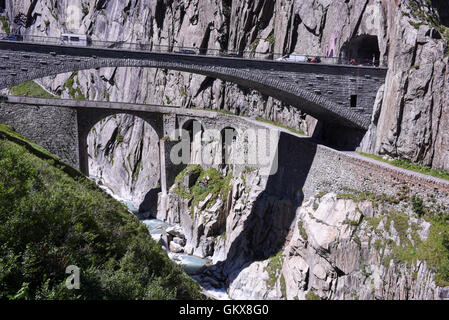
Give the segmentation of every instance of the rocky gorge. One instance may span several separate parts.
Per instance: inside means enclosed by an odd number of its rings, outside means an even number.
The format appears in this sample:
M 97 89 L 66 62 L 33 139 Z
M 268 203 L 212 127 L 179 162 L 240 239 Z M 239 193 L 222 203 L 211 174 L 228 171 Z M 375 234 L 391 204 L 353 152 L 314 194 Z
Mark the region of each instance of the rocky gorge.
M 409 191 L 386 193 L 326 186 L 305 197 L 300 180 L 288 179 L 288 165 L 275 177 L 263 176 L 256 168 L 227 166 L 207 168 L 191 165 L 181 172 L 167 194 L 160 194 L 159 151 L 157 136 L 152 128 L 139 118 L 124 114 L 102 120 L 89 134 L 89 165 L 91 173 L 121 198 L 128 200 L 136 210 L 180 227 L 168 231 L 166 247 L 172 251 L 209 259 L 210 263 L 197 277 L 200 282 L 224 289 L 232 299 L 449 299 L 447 204 L 431 194 L 417 194 Z M 349 57 L 354 54 L 370 56 L 374 54 L 381 64 L 389 68 L 385 84 L 378 92 L 371 126 L 357 150 L 396 159 L 403 159 L 438 169 L 449 170 L 449 119 L 446 112 L 449 102 L 447 45 L 449 21 L 447 1 L 323 0 L 194 0 L 186 1 L 168 0 L 90 1 L 8 0 L 7 17 L 23 16 L 22 23 L 10 24 L 21 34 L 57 36 L 62 32 L 86 33 L 96 40 L 134 42 L 223 50 L 232 52 L 247 51 L 285 55 L 291 53 L 325 56 Z M 40 84 L 56 95 L 67 98 L 148 103 L 220 110 L 258 116 L 304 131 L 309 136 L 319 136 L 320 127 L 315 119 L 260 93 L 218 80 L 199 75 L 158 69 L 105 68 L 77 72 L 38 80 Z M 413 15 L 413 3 L 432 4 L 431 18 Z M 81 13 L 79 18 L 68 23 L 69 9 Z
M 448 299 L 446 247 L 448 236 L 445 196 L 440 197 L 437 193 L 419 194 L 402 184 L 392 193 L 371 192 L 369 186 L 363 191 L 350 189 L 350 183 L 340 186 L 330 184 L 331 178 L 323 178 L 323 186 L 312 196 L 302 193 L 299 185 L 308 190 L 309 178 L 302 182 L 303 173 L 292 169 L 298 162 L 285 159 L 289 157 L 280 149 L 282 169 L 273 176 L 261 175 L 258 169 L 228 170 L 226 175 L 213 168 L 206 170 L 193 165 L 182 172 L 167 196 L 160 196 L 157 218 L 179 226 L 177 232 L 170 236 L 183 239 L 175 241 L 175 252 L 182 252 L 209 259 L 209 265 L 197 278 L 204 286 L 224 289 L 230 299 L 336 299 L 341 300 Z M 321 164 L 309 164 L 309 175 L 313 175 Z M 218 189 L 212 189 L 217 184 L 222 186 Z M 280 145 L 292 143 L 288 140 Z

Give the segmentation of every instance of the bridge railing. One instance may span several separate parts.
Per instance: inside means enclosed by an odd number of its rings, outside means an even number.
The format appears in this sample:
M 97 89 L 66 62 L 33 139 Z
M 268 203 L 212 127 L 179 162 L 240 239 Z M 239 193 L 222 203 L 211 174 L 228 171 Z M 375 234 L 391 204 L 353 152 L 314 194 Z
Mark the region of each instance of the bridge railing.
M 211 56 L 217 56 L 231 58 L 240 58 L 260 60 L 271 60 L 285 62 L 318 63 L 346 65 L 358 65 L 378 67 L 380 62 L 376 58 L 372 59 L 355 58 L 353 59 L 337 57 L 332 57 L 312 55 L 288 54 L 265 52 L 259 52 L 250 50 L 238 52 L 219 49 L 201 48 L 182 46 L 158 45 L 146 42 L 140 42 L 134 43 L 122 41 L 110 41 L 92 40 L 88 38 L 85 42 L 80 42 L 81 45 L 75 45 L 69 42 L 69 44 L 60 37 L 50 37 L 35 35 L 20 35 L 4 34 L 0 33 L 0 40 L 19 41 L 30 43 L 35 43 L 51 45 L 59 45 L 79 47 L 106 48 L 128 50 L 143 51 L 161 53 L 172 53 Z

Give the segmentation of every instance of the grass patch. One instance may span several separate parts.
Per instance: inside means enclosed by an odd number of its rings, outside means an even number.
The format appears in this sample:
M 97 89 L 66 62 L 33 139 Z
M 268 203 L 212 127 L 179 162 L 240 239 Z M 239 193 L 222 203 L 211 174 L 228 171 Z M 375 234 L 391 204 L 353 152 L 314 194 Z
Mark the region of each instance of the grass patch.
M 344 192 L 337 194 L 337 199 L 352 200 L 357 203 L 368 201 L 372 202 L 376 208 L 379 204 L 392 205 L 396 205 L 400 203 L 402 198 L 398 197 L 391 196 L 384 194 L 376 194 L 371 192 L 365 191 L 359 191 L 348 188 L 344 188 Z M 404 198 L 404 201 L 408 201 L 410 198 Z
M 256 120 L 262 122 L 276 126 L 282 128 L 299 135 L 305 136 L 305 133 L 301 130 L 294 129 L 290 127 L 280 123 L 269 120 L 259 117 L 257 117 Z
M 300 220 L 299 222 L 298 220 L 298 229 L 301 237 L 306 241 L 308 240 L 308 235 L 304 227 L 303 223 L 304 222 Z
M 10 31 L 10 26 L 8 21 L 4 16 L 0 16 L 0 21 L 2 26 L 2 30 L 6 33 L 8 34 L 12 31 Z
M 168 258 L 166 254 L 151 237 L 147 229 L 138 219 L 127 212 L 126 207 L 106 194 L 91 181 L 82 176 L 72 176 L 54 166 L 53 161 L 39 157 L 29 151 L 26 147 L 11 141 L 5 136 L 0 139 L 0 227 L 0 299 L 74 299 L 78 300 L 93 299 L 97 300 L 120 299 L 202 299 L 199 286 Z M 79 290 L 68 290 L 65 286 L 66 276 L 65 271 L 68 265 L 77 265 L 81 272 L 81 285 Z
M 400 264 L 405 264 L 409 266 L 419 261 L 426 261 L 428 267 L 435 272 L 435 281 L 438 286 L 443 287 L 449 286 L 449 225 L 446 219 L 449 215 L 448 211 L 444 213 L 427 208 L 426 216 L 423 218 L 431 224 L 431 226 L 427 240 L 422 241 L 417 232 L 420 228 L 419 224 L 410 222 L 410 216 L 404 213 L 398 212 L 393 212 L 386 216 L 386 230 L 389 230 L 391 223 L 399 236 L 400 243 L 396 244 L 394 241 L 388 240 L 384 241 L 377 239 L 374 245 L 383 256 L 386 246 L 391 247 L 391 254 L 383 257 L 383 265 L 388 266 L 391 260 Z M 382 218 L 373 218 L 372 224 L 377 227 Z
M 438 286 L 443 287 L 449 286 L 449 228 L 448 224 L 435 221 L 432 221 L 432 226 L 428 238 L 418 247 L 416 255 L 418 259 L 426 261 L 430 268 L 434 268 L 436 270 L 435 281 Z
M 420 66 L 419 65 L 415 65 L 411 67 L 410 67 L 408 71 L 409 71 L 409 73 L 413 70 L 419 70 L 420 68 Z
M 397 264 L 413 265 L 418 261 L 426 261 L 427 265 L 435 274 L 435 280 L 437 285 L 442 287 L 449 286 L 449 210 L 443 205 L 425 205 L 423 200 L 418 196 L 402 196 L 401 200 L 397 198 L 384 195 L 378 195 L 367 192 L 360 192 L 352 190 L 345 190 L 348 192 L 338 195 L 338 199 L 350 199 L 356 202 L 365 201 L 370 201 L 374 204 L 382 204 L 378 208 L 383 208 L 379 215 L 374 217 L 364 217 L 362 224 L 366 222 L 366 226 L 379 237 L 374 242 L 374 246 L 382 258 L 382 264 L 387 267 L 392 260 Z M 431 224 L 429 235 L 425 241 L 421 240 L 418 232 L 421 228 L 419 223 L 412 222 L 410 213 L 397 210 L 399 202 L 402 206 Z M 390 233 L 390 225 L 396 230 L 399 238 L 398 243 L 384 236 L 384 232 Z M 356 234 L 352 239 L 361 249 L 361 240 Z M 383 220 L 385 228 L 379 229 L 379 225 Z M 355 227 L 356 222 L 344 221 Z M 386 251 L 391 253 L 384 256 Z M 403 192 L 407 193 L 407 187 Z
M 384 217 L 364 217 L 364 221 L 366 221 L 371 228 L 371 230 L 375 232 L 378 228 L 379 225 L 383 218 Z
M 118 144 L 123 143 L 124 139 L 124 138 L 120 131 L 118 131 L 118 133 L 116 137 L 116 140 Z
M 287 300 L 287 294 L 286 285 L 286 281 L 284 275 L 281 275 L 280 280 L 280 287 L 282 295 L 284 298 L 284 300 Z
M 188 95 L 185 89 L 180 89 L 179 92 L 181 97 L 187 97 Z
M 266 41 L 270 43 L 271 46 L 272 44 L 272 47 L 275 43 L 275 35 L 274 30 L 272 30 L 269 35 L 265 40 Z
M 29 81 L 22 83 L 10 89 L 13 96 L 22 96 L 26 95 L 30 97 L 43 98 L 59 98 L 59 97 L 52 95 L 46 91 L 41 87 L 33 81 Z
M 253 43 L 250 46 L 252 52 L 255 52 L 260 42 L 260 38 L 256 38 L 258 39 L 255 39 Z
M 201 166 L 197 165 L 189 165 L 188 167 L 183 170 L 176 176 L 174 184 L 177 186 L 174 188 L 174 192 L 182 198 L 186 199 L 190 199 L 191 195 L 189 191 L 187 190 L 183 184 L 184 179 L 186 175 L 197 175 L 201 174 L 202 170 Z
M 78 71 L 76 71 L 72 73 L 72 75 L 66 81 L 64 84 L 63 88 L 68 90 L 69 95 L 72 99 L 81 100 L 86 100 L 86 98 L 79 87 L 75 88 L 74 87 L 75 81 L 75 77 L 79 76 L 78 75 Z M 77 86 L 79 86 L 79 81 L 77 78 L 76 81 Z
M 386 196 L 388 195 L 378 195 L 373 193 L 347 189 L 345 192 L 337 194 L 337 199 L 349 200 L 353 200 L 354 202 L 358 203 L 366 201 L 370 201 L 374 203 L 380 202 L 385 203 L 396 204 L 399 202 L 397 198 Z
M 327 191 L 322 191 L 316 195 L 315 194 L 315 198 L 320 199 L 326 195 L 330 193 Z
M 352 220 L 347 219 L 343 221 L 343 224 L 346 224 L 354 228 L 356 228 L 360 226 L 361 222 L 362 221 Z
M 318 295 L 311 290 L 309 290 L 306 295 L 306 300 L 321 300 Z
M 449 172 L 442 170 L 438 169 L 434 169 L 428 166 L 425 166 L 413 163 L 407 160 L 402 159 L 394 160 L 386 160 L 382 158 L 382 156 L 375 155 L 364 153 L 359 153 L 360 155 L 380 161 L 390 164 L 397 167 L 428 175 L 442 179 L 449 180 Z
M 275 285 L 280 275 L 283 263 L 284 257 L 281 250 L 279 253 L 274 256 L 270 257 L 268 265 L 264 270 L 268 273 L 269 279 L 267 282 L 267 287 L 270 289 L 274 288 Z
M 173 191 L 182 198 L 191 200 L 192 213 L 195 207 L 198 207 L 199 203 L 204 201 L 210 194 L 211 196 L 206 206 L 206 209 L 212 207 L 220 197 L 224 201 L 226 201 L 228 195 L 232 190 L 231 180 L 233 176 L 232 170 L 227 176 L 223 176 L 217 169 L 213 168 L 205 170 L 199 165 L 190 165 L 179 174 L 175 179 L 176 186 Z M 183 184 L 183 180 L 186 175 L 199 175 L 191 189 L 189 190 Z
M 89 7 L 84 5 L 83 3 L 82 5 L 82 10 L 83 16 L 85 16 L 89 14 Z

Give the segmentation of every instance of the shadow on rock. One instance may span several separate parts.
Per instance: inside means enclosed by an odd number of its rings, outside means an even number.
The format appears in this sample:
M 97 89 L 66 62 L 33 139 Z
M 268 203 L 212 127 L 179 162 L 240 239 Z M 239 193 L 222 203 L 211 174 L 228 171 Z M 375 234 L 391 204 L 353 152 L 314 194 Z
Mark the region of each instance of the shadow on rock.
M 226 289 L 234 281 L 243 269 L 254 262 L 267 260 L 282 250 L 289 236 L 290 229 L 296 215 L 296 210 L 304 201 L 303 187 L 307 178 L 316 153 L 316 144 L 312 143 L 310 139 L 300 138 L 287 134 L 281 133 L 278 149 L 278 169 L 276 174 L 269 176 L 265 190 L 257 198 L 247 219 L 244 224 L 243 230 L 233 242 L 227 256 L 226 260 L 208 268 L 205 272 L 219 277 L 226 282 Z M 303 146 L 302 148 L 292 149 L 293 144 Z M 302 143 L 297 144 L 297 139 L 302 139 Z
M 161 188 L 154 188 L 156 189 L 151 189 L 145 196 L 143 201 L 142 202 L 139 206 L 139 214 L 143 214 L 144 213 L 148 216 L 144 217 L 147 218 L 150 216 L 156 216 L 158 204 L 158 195 L 161 191 Z

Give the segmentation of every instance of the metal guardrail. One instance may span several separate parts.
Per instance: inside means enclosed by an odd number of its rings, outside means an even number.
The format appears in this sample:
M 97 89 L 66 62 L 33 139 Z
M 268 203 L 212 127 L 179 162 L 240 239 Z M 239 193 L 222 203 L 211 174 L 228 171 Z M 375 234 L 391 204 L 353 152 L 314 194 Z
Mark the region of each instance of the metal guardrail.
M 0 33 L 0 40 L 19 41 L 29 43 L 34 43 L 50 45 L 60 45 L 78 47 L 83 47 L 107 49 L 117 49 L 137 51 L 142 51 L 160 53 L 173 53 L 223 57 L 234 58 L 240 58 L 262 60 L 268 60 L 286 62 L 319 63 L 341 65 L 357 65 L 375 67 L 379 67 L 380 60 L 354 58 L 350 59 L 346 58 L 311 55 L 271 53 L 252 51 L 244 51 L 240 52 L 206 48 L 200 48 L 180 46 L 156 45 L 157 44 L 143 42 L 133 43 L 122 41 L 107 41 L 93 40 L 89 39 L 85 42 L 87 46 L 73 45 L 62 40 L 62 38 L 31 35 L 24 35 L 4 34 Z

